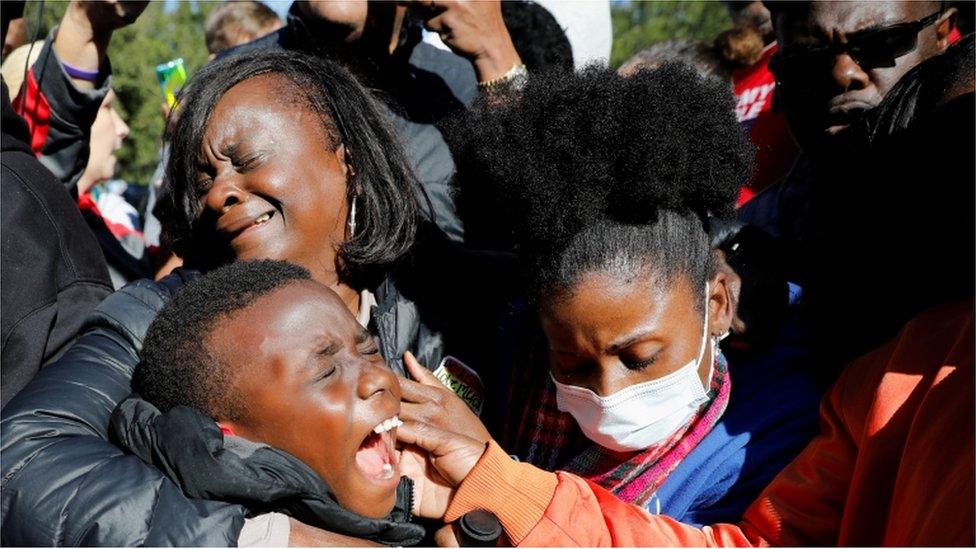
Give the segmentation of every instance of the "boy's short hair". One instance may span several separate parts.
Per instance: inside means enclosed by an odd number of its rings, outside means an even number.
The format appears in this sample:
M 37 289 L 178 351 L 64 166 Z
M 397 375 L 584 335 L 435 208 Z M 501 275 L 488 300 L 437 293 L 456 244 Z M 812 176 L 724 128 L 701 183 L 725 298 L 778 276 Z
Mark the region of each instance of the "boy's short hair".
M 288 262 L 272 260 L 237 261 L 215 270 L 186 285 L 159 313 L 148 329 L 133 380 L 134 388 L 146 400 L 165 412 L 178 405 L 192 407 L 214 418 L 237 419 L 247 405 L 229 393 L 232 372 L 208 350 L 207 345 L 215 325 L 218 321 L 247 307 L 259 298 L 290 283 L 313 280 L 308 270 Z
M 252 0 L 242 0 L 238 1 L 225 1 L 216 6 L 207 17 L 204 29 L 207 48 L 211 54 L 217 54 L 234 46 L 254 40 L 276 29 L 281 23 L 280 19 L 276 13 L 261 2 Z

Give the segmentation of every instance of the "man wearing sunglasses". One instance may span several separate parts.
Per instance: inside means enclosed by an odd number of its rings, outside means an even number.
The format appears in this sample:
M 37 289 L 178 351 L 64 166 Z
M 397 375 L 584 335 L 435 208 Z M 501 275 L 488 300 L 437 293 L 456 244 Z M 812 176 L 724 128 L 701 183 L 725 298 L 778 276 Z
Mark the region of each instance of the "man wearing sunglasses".
M 740 209 L 738 219 L 766 230 L 781 241 L 783 265 L 790 281 L 804 287 L 804 315 L 815 309 L 829 311 L 839 286 L 826 284 L 832 273 L 869 272 L 866 257 L 877 258 L 876 254 L 850 252 L 852 237 L 840 229 L 903 223 L 905 218 L 887 216 L 876 207 L 882 196 L 866 194 L 866 186 L 891 166 L 870 165 L 879 157 L 867 154 L 869 147 L 864 130 L 889 92 L 910 71 L 928 61 L 938 61 L 950 43 L 957 11 L 937 1 L 909 2 L 883 1 L 844 2 L 824 1 L 802 2 L 768 2 L 779 48 L 769 65 L 777 80 L 776 99 L 802 152 L 790 173 L 783 180 L 760 193 Z M 860 349 L 859 331 L 850 337 L 850 349 L 838 343 L 817 346 L 819 363 L 839 366 Z M 831 317 L 825 313 L 803 324 L 819 334 L 837 327 L 821 319 Z M 926 192 L 917 185 L 933 186 L 923 178 L 916 181 L 899 180 L 905 188 Z M 855 276 L 837 274 L 846 291 L 863 287 L 854 283 Z M 875 250 L 888 242 L 864 242 L 867 250 Z M 837 374 L 825 366 L 826 383 Z M 932 212 L 916 211 L 912 218 L 918 219 Z M 862 298 L 855 307 L 869 309 Z
M 943 2 L 908 2 L 888 1 L 854 2 L 815 1 L 811 2 L 769 2 L 780 48 L 770 65 L 778 83 L 777 89 L 795 138 L 807 155 L 816 155 L 823 149 L 845 144 L 846 131 L 851 123 L 879 104 L 891 88 L 907 72 L 920 63 L 943 52 L 948 45 L 955 22 L 955 8 L 946 8 Z
M 790 130 L 802 153 L 790 172 L 784 179 L 759 194 L 740 209 L 738 217 L 743 222 L 757 226 L 784 240 L 796 258 L 787 258 L 793 280 L 802 283 L 807 273 L 802 265 L 803 247 L 816 221 L 810 211 L 811 187 L 817 177 L 833 179 L 848 172 L 847 168 L 859 162 L 856 151 L 859 141 L 850 129 L 881 102 L 894 85 L 911 69 L 945 51 L 952 37 L 959 37 L 955 27 L 956 10 L 939 1 L 810 1 L 767 1 L 763 4 L 770 10 L 779 49 L 770 62 L 770 68 L 777 80 L 775 101 L 786 117 Z

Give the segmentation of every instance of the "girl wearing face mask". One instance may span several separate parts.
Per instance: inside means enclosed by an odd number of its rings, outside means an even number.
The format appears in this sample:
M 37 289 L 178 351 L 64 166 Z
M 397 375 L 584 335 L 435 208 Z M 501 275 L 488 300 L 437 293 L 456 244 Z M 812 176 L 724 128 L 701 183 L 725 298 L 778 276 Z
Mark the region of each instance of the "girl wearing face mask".
M 533 311 L 517 349 L 504 448 L 542 469 L 571 471 L 608 489 L 624 500 L 693 524 L 736 519 L 776 473 L 787 464 L 816 432 L 818 395 L 810 382 L 796 371 L 796 357 L 779 348 L 748 362 L 729 364 L 718 343 L 729 332 L 734 313 L 733 274 L 716 268 L 708 236 L 710 218 L 731 214 L 738 186 L 748 178 L 752 154 L 735 121 L 731 93 L 678 64 L 623 77 L 605 69 L 590 69 L 580 74 L 535 78 L 517 99 L 479 111 L 460 158 L 460 180 L 474 176 L 495 189 L 505 211 L 513 213 L 511 232 L 524 267 Z

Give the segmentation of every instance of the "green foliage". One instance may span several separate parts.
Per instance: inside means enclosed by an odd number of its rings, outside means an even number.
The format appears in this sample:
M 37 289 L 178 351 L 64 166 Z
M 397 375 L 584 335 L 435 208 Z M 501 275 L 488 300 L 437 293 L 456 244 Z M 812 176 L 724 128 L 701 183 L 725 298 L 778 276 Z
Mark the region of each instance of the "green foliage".
M 188 74 L 192 75 L 208 58 L 203 32 L 205 17 L 217 2 L 177 2 L 173 12 L 164 12 L 165 2 L 153 1 L 135 23 L 114 33 L 108 50 L 113 70 L 113 87 L 118 97 L 117 108 L 130 128 L 130 133 L 118 154 L 117 176 L 132 184 L 147 184 L 155 168 L 165 122 L 162 112 L 163 98 L 156 79 L 155 66 L 181 56 L 184 60 Z M 59 23 L 67 6 L 67 1 L 49 0 L 44 3 L 40 38 L 45 37 L 48 30 Z M 33 0 L 26 3 L 24 14 L 28 18 L 29 32 L 34 30 L 39 2 Z
M 26 19 L 29 36 L 33 36 L 36 27 L 39 12 L 41 16 L 41 24 L 37 32 L 38 39 L 44 39 L 50 29 L 57 25 L 64 13 L 68 2 L 59 0 L 55 1 L 50 0 L 42 3 L 35 0 L 30 0 L 25 3 L 23 14 Z M 42 6 L 43 10 L 39 11 Z
M 206 15 L 213 6 L 211 2 L 179 2 L 175 11 L 165 14 L 163 1 L 151 3 L 135 23 L 116 32 L 113 36 L 109 51 L 114 73 L 114 87 L 124 110 L 122 114 L 131 128 L 130 135 L 119 152 L 118 175 L 130 183 L 147 184 L 158 161 L 158 154 L 165 123 L 163 115 L 163 97 L 158 85 L 155 69 L 157 65 L 179 57 L 183 58 L 189 76 L 208 60 L 203 29 Z
M 717 1 L 635 1 L 626 3 L 619 2 L 612 5 L 613 45 L 610 64 L 615 67 L 620 65 L 638 51 L 655 43 L 668 40 L 692 38 L 709 42 L 720 32 L 732 26 L 724 5 Z

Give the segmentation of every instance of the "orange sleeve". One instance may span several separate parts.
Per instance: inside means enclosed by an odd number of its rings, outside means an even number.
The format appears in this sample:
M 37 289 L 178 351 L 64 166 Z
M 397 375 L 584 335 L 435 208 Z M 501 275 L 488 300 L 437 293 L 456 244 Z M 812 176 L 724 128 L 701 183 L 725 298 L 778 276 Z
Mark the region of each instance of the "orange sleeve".
M 528 464 L 515 462 L 494 441 L 490 441 L 485 453 L 459 488 L 451 502 L 444 517 L 446 522 L 452 522 L 467 512 L 477 509 L 489 510 L 498 517 L 511 543 L 517 546 L 575 546 L 692 545 L 746 545 L 763 542 L 758 538 L 749 538 L 735 526 L 698 529 L 662 516 L 652 516 L 639 507 L 622 502 L 609 492 L 574 475 L 566 473 L 548 473 Z
M 516 545 L 531 546 L 590 546 L 599 547 L 644 546 L 767 546 L 764 540 L 751 529 L 728 524 L 699 528 L 680 523 L 664 515 L 652 515 L 640 507 L 624 502 L 603 488 L 568 473 L 558 473 L 559 481 L 551 504 L 538 524 Z
M 857 447 L 850 426 L 861 422 L 849 415 L 861 416 L 859 406 L 845 406 L 845 388 L 849 386 L 860 393 L 853 400 L 870 401 L 873 387 L 877 382 L 849 384 L 850 375 L 843 376 L 821 403 L 821 431 L 793 461 L 779 473 L 744 514 L 744 521 L 763 533 L 772 544 L 791 546 L 836 546 L 857 456 Z
M 493 512 L 498 518 L 512 543 L 517 544 L 541 519 L 546 509 L 552 501 L 557 482 L 556 475 L 527 464 L 514 461 L 494 440 L 490 440 L 485 452 L 455 493 L 445 513 L 444 521 L 450 523 L 472 510 L 481 509 Z
M 642 508 L 623 502 L 605 489 L 569 473 L 547 473 L 528 464 L 515 462 L 492 440 L 486 452 L 458 490 L 444 518 L 448 523 L 475 509 L 487 509 L 498 517 L 511 543 L 517 546 L 701 546 L 835 545 L 854 468 L 856 446 L 848 429 L 842 402 L 845 383 L 838 382 L 821 406 L 822 431 L 794 461 L 778 475 L 749 508 L 740 524 L 719 524 L 698 528 L 683 524 L 663 515 L 651 515 Z
M 623 502 L 605 490 L 569 473 L 549 473 L 513 461 L 493 441 L 460 488 L 448 512 L 454 518 L 479 507 L 496 513 L 514 545 L 541 546 L 743 546 L 748 545 L 833 546 L 863 539 L 880 546 L 884 540 L 972 540 L 972 522 L 953 518 L 972 515 L 972 479 L 971 438 L 968 446 L 952 441 L 960 423 L 945 421 L 972 414 L 972 301 L 947 309 L 941 308 L 909 324 L 898 339 L 850 364 L 821 404 L 821 433 L 773 480 L 748 509 L 739 524 L 717 524 L 698 529 Z M 927 492 L 940 485 L 953 486 L 950 495 L 935 499 Z M 901 471 L 912 471 L 901 485 L 894 484 Z M 945 478 L 968 479 L 961 489 Z M 918 512 L 920 500 L 923 510 L 935 504 L 933 513 Z M 909 440 L 916 426 L 924 432 Z M 959 459 L 936 460 L 946 453 Z M 953 349 L 947 359 L 945 347 Z

